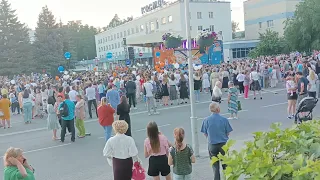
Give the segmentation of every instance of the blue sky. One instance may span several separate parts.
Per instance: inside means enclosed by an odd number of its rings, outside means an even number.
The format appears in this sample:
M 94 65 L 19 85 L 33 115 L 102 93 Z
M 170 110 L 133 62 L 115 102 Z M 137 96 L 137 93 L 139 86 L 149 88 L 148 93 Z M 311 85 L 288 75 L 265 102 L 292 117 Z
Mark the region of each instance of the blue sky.
M 114 14 L 118 14 L 120 18 L 124 18 L 132 15 L 135 17 L 141 16 L 140 8 L 145 5 L 154 1 L 152 0 L 88 0 L 90 1 L 82 0 L 8 0 L 11 4 L 13 9 L 15 9 L 20 21 L 27 24 L 31 29 L 35 28 L 38 16 L 43 6 L 48 5 L 49 9 L 52 10 L 57 20 L 61 18 L 64 23 L 73 20 L 82 20 L 82 23 L 92 25 L 98 27 L 102 27 L 107 25 L 112 18 Z M 244 29 L 243 14 L 243 0 L 231 0 L 232 15 L 232 19 L 237 22 L 239 22 L 240 28 L 242 31 Z M 172 0 L 166 0 L 169 1 L 174 1 Z

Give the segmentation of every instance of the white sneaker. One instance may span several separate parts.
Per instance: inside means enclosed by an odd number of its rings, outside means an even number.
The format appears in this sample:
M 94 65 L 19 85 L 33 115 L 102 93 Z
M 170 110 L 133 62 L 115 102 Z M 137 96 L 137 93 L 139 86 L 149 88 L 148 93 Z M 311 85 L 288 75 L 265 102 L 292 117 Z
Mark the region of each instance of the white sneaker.
M 227 118 L 230 120 L 235 119 L 232 117 Z
M 161 113 L 158 112 L 154 112 L 154 115 L 159 115 Z
M 134 110 L 137 110 L 139 108 L 134 107 Z

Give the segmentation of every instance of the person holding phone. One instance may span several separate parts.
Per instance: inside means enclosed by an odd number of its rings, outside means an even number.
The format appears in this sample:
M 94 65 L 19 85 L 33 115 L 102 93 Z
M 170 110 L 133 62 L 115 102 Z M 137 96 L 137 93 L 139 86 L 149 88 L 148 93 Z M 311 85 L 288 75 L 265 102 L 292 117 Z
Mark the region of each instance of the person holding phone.
M 26 158 L 24 157 L 22 149 L 10 147 L 6 152 L 4 156 L 4 180 L 15 180 L 19 179 L 28 180 L 35 180 L 34 171 L 33 167 L 29 165 Z

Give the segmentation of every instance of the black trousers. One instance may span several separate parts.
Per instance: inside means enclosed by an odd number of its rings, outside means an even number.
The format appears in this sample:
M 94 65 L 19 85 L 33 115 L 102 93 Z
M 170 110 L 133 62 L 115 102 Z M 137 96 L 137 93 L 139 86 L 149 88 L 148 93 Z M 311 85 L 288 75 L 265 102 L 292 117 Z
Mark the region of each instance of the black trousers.
M 209 154 L 210 158 L 214 156 L 217 157 L 219 153 L 222 153 L 220 154 L 225 155 L 225 153 L 223 149 L 221 148 L 227 143 L 220 143 L 218 144 L 208 144 L 208 146 Z M 214 175 L 214 180 L 218 180 L 222 179 L 220 177 L 220 162 L 219 161 L 215 162 L 212 166 Z M 222 168 L 225 169 L 226 169 L 226 165 L 222 165 Z
M 244 89 L 243 82 L 238 82 L 239 84 L 239 88 L 240 94 L 244 93 Z
M 131 94 L 127 94 L 127 98 L 129 99 L 129 104 L 131 109 L 132 104 L 135 108 L 136 106 L 136 97 L 135 93 L 129 93 Z
M 58 116 L 59 123 L 62 128 L 62 121 L 61 116 Z M 67 126 L 68 133 L 71 133 L 71 129 L 68 127 Z
M 61 128 L 61 140 L 63 143 L 65 139 L 66 129 L 68 128 L 69 131 L 71 131 L 71 141 L 73 141 L 74 143 L 75 139 L 75 132 L 74 119 L 72 120 L 61 120 L 62 127 Z
M 97 102 L 94 98 L 93 100 L 88 100 L 88 105 L 89 115 L 91 119 L 92 117 L 92 109 L 91 108 L 93 103 L 96 112 L 96 116 L 98 117 L 97 108 Z

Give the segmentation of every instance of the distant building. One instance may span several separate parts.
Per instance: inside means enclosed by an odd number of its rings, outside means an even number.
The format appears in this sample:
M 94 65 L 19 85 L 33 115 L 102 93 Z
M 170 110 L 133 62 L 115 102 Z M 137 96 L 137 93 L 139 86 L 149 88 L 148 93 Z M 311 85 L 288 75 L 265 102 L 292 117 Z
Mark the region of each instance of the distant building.
M 264 33 L 268 29 L 278 32 L 282 36 L 284 32 L 285 22 L 288 18 L 292 18 L 296 9 L 296 5 L 302 1 L 300 0 L 248 0 L 244 2 L 244 9 L 245 31 L 245 38 L 248 40 L 259 39 L 259 33 Z
M 35 30 L 29 30 L 28 32 L 30 40 L 30 43 L 33 43 L 35 40 Z
M 123 38 L 127 38 L 127 44 L 139 44 L 155 42 L 162 42 L 162 34 L 169 32 L 182 36 L 186 40 L 186 33 L 184 1 L 181 0 L 166 4 L 165 3 L 159 7 L 154 6 L 162 0 L 154 0 L 155 2 L 141 8 L 142 16 L 131 21 L 113 28 L 111 28 L 106 31 L 96 35 L 95 37 L 97 56 L 100 60 L 106 59 L 106 53 L 113 53 L 116 60 L 125 60 L 125 54 L 123 46 Z M 190 17 L 191 21 L 190 23 L 191 37 L 196 39 L 198 32 L 204 29 L 209 29 L 216 32 L 222 32 L 223 40 L 228 41 L 232 40 L 231 15 L 231 9 L 230 2 L 210 0 L 192 0 L 190 3 Z M 152 56 L 152 49 L 148 47 L 134 47 L 135 57 L 139 57 L 139 53 L 142 52 L 143 54 L 142 58 L 151 60 Z M 227 51 L 223 53 L 229 56 L 229 52 Z

